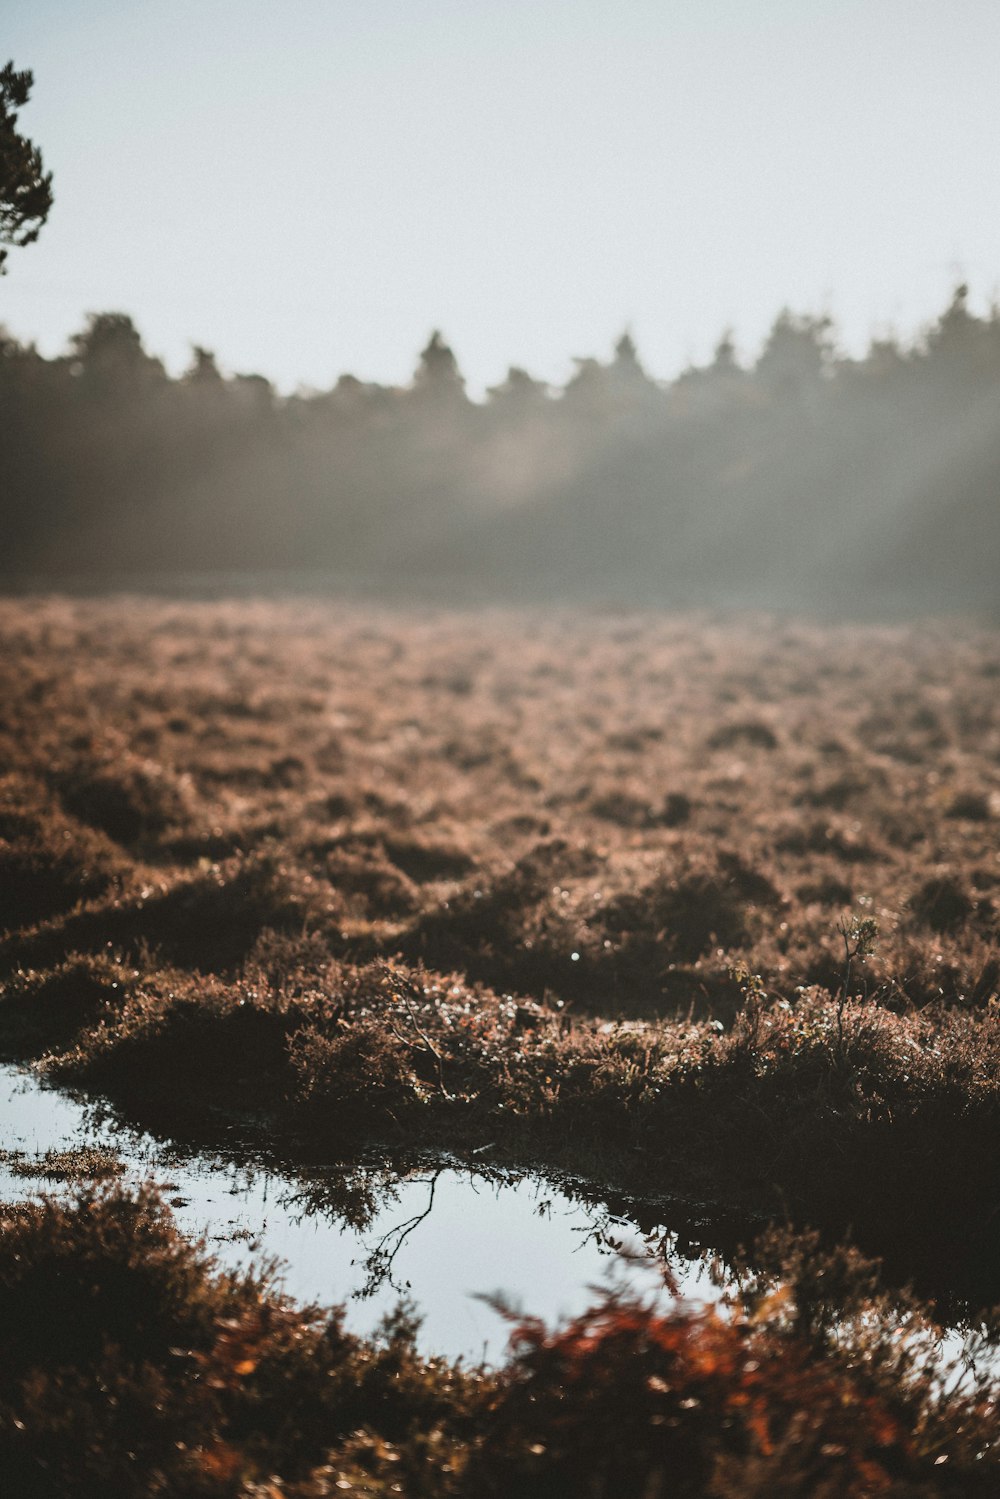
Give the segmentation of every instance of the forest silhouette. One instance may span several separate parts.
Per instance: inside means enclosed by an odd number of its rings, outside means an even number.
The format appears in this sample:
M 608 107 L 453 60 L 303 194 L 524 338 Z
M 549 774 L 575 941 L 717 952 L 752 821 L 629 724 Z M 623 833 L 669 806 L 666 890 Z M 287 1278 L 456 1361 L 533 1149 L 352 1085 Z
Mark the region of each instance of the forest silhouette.
M 261 375 L 224 375 L 211 352 L 196 346 L 189 369 L 172 379 L 125 313 L 96 313 L 55 359 L 0 331 L 0 580 L 8 588 L 56 584 L 145 586 L 183 577 L 247 586 L 280 577 L 405 597 L 699 606 L 773 607 L 871 615 L 994 608 L 1000 544 L 1000 307 L 977 317 L 960 285 L 940 317 L 913 343 L 878 338 L 860 359 L 839 354 L 830 318 L 781 312 L 755 362 L 741 365 L 730 337 L 721 339 L 712 362 L 664 383 L 649 377 L 627 332 L 608 362 L 581 358 L 565 387 L 551 388 L 517 367 L 479 403 L 470 399 L 454 353 L 437 332 L 422 352 L 411 384 L 391 388 L 342 375 L 331 389 L 281 396 Z

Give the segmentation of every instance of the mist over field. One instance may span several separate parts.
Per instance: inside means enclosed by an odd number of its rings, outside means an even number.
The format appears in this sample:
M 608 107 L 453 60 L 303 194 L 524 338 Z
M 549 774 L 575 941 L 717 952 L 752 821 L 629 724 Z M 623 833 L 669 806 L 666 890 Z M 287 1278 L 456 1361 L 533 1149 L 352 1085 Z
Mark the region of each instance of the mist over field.
M 221 578 L 244 588 L 275 581 L 470 604 L 478 599 L 780 608 L 871 616 L 993 609 L 1000 547 L 1000 308 L 977 317 L 961 284 L 934 324 L 909 341 L 881 338 L 859 359 L 840 354 L 830 318 L 781 311 L 755 360 L 741 364 L 728 334 L 720 339 L 713 361 L 663 383 L 648 376 L 634 338 L 625 331 L 608 359 L 582 358 L 566 385 L 554 389 L 517 366 L 479 402 L 469 399 L 458 360 L 441 334 L 433 333 L 406 387 L 367 383 L 344 373 L 331 388 L 281 396 L 262 375 L 223 374 L 213 353 L 195 346 L 189 370 L 172 379 L 125 313 L 92 314 L 62 357 L 48 358 L 8 334 L 0 343 L 0 521 L 5 539 L 0 576 L 9 588 L 39 581 L 142 583 Z

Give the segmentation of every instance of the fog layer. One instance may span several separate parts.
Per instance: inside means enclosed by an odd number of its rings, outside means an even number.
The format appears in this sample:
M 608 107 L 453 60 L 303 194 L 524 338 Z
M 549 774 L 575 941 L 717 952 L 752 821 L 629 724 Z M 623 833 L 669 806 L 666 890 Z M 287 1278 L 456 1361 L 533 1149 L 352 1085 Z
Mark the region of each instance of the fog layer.
M 861 361 L 838 357 L 829 319 L 781 313 L 753 366 L 742 366 L 725 336 L 712 362 L 665 385 L 648 377 L 630 335 L 622 335 L 609 362 L 582 358 L 566 387 L 553 390 L 516 367 L 482 404 L 468 399 L 456 358 L 438 333 L 432 337 L 407 388 L 383 387 L 343 375 L 331 390 L 280 397 L 261 376 L 223 376 L 212 353 L 196 348 L 190 370 L 172 380 L 124 313 L 94 314 L 63 357 L 50 359 L 0 334 L 0 567 L 7 586 L 39 580 L 147 580 L 172 575 L 258 575 L 302 571 L 384 593 L 429 593 L 438 598 L 578 599 L 592 602 L 802 608 L 857 613 L 992 608 L 1000 549 L 1000 308 L 978 319 L 960 286 L 936 324 L 913 344 L 876 340 Z

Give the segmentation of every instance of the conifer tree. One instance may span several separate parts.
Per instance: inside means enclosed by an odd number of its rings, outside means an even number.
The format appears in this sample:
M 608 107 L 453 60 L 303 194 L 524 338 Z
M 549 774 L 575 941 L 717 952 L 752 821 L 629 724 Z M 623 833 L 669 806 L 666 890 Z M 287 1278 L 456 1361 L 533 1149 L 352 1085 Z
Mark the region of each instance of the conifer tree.
M 52 173 L 45 173 L 40 150 L 17 130 L 17 110 L 27 102 L 33 82 L 31 71 L 16 71 L 12 62 L 8 62 L 0 72 L 0 275 L 5 274 L 8 245 L 23 246 L 35 241 L 52 207 Z

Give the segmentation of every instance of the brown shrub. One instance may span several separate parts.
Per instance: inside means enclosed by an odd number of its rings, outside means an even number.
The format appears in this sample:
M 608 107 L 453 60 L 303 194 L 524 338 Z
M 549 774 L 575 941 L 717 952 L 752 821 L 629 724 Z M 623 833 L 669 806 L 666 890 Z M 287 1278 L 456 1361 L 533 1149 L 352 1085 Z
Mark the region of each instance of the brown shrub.
M 82 1031 L 114 1017 L 125 1004 L 139 975 L 135 969 L 123 964 L 110 952 L 94 954 L 72 954 L 53 968 L 41 971 L 17 969 L 0 987 L 0 1001 L 7 1024 L 23 1030 L 25 1044 L 38 1044 L 44 1049 L 66 1045 Z
M 12 932 L 69 911 L 81 903 L 107 893 L 123 881 L 128 868 L 104 838 L 83 828 L 71 828 L 57 818 L 37 817 L 26 818 L 24 828 L 13 840 L 0 839 L 0 931 Z
M 766 893 L 768 899 L 774 898 L 773 888 L 764 876 L 755 876 L 744 869 L 717 864 L 715 868 L 690 868 L 661 874 L 640 890 L 620 896 L 603 911 L 606 928 L 630 945 L 657 943 L 663 955 L 684 962 L 694 961 L 714 947 L 735 948 L 746 942 L 748 889 Z
M 986 794 L 975 791 L 956 792 L 948 808 L 947 817 L 954 819 L 976 822 L 987 822 L 991 820 L 992 814 L 990 799 Z
M 129 847 L 160 836 L 169 826 L 184 823 L 188 813 L 188 800 L 176 778 L 155 762 L 131 756 L 121 756 L 111 761 L 76 760 L 53 772 L 52 780 L 64 809 L 80 821 L 103 832 L 115 842 Z
M 420 1091 L 408 1063 L 407 1048 L 381 1019 L 365 1017 L 342 1023 L 330 1034 L 308 1024 L 290 1037 L 288 1058 L 295 1080 L 297 1105 L 333 1131 L 356 1135 L 386 1126 L 387 1120 L 398 1122 L 405 1111 L 420 1099 Z
M 758 720 L 747 720 L 722 725 L 707 738 L 706 745 L 711 750 L 730 749 L 742 746 L 767 750 L 775 750 L 778 746 L 778 739 L 773 730 L 766 724 Z
M 974 910 L 974 903 L 960 881 L 953 876 L 945 874 L 931 877 L 914 894 L 911 900 L 911 907 L 917 919 L 937 933 L 948 932 L 964 924 Z

